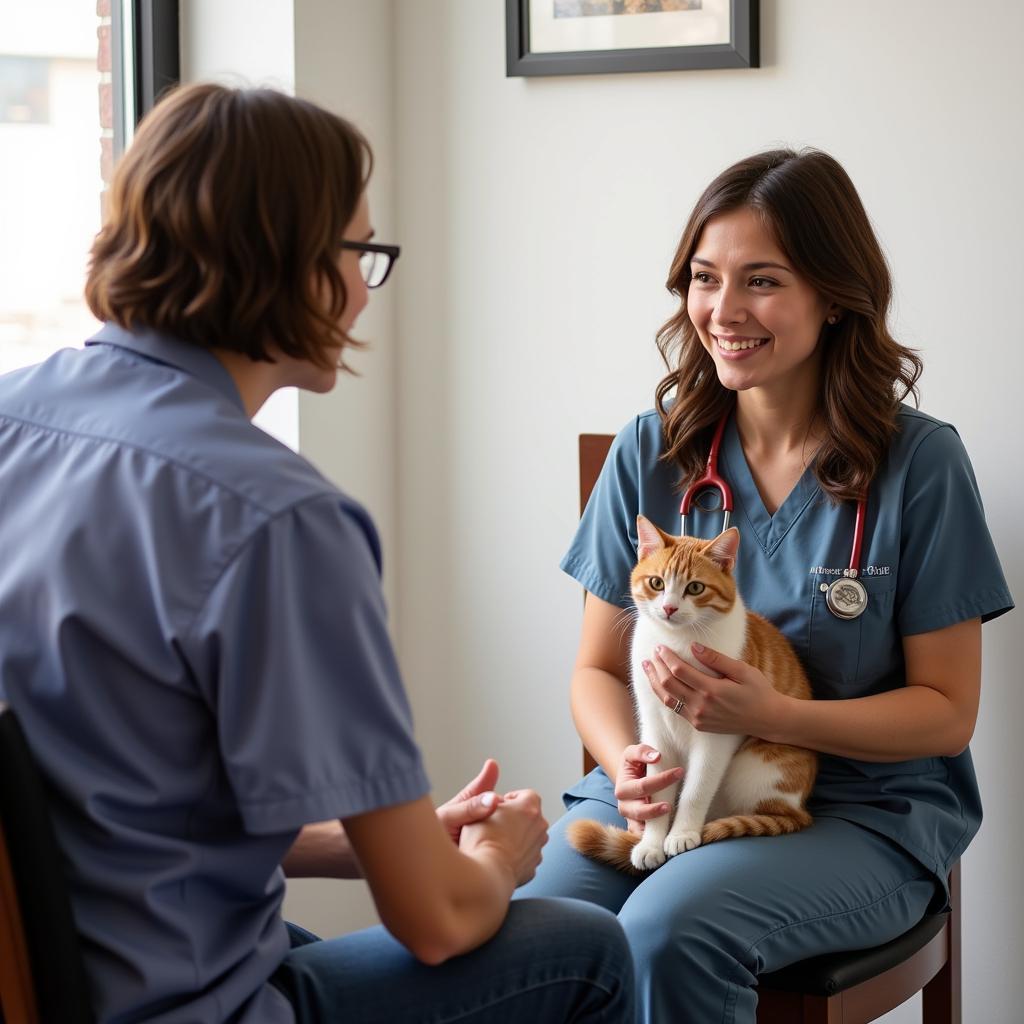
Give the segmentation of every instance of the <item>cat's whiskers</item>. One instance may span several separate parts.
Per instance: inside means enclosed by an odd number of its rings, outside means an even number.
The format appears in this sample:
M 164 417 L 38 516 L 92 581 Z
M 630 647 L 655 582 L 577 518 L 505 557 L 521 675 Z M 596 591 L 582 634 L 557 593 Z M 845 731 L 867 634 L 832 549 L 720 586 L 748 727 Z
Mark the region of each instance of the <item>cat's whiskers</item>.
M 613 620 L 612 625 L 613 633 L 620 639 L 624 635 L 626 630 L 632 627 L 636 620 L 638 613 L 635 608 L 627 608 L 620 611 Z
M 712 629 L 710 624 L 700 619 L 694 619 L 690 625 L 694 632 L 699 635 L 701 639 L 708 640 L 712 638 Z

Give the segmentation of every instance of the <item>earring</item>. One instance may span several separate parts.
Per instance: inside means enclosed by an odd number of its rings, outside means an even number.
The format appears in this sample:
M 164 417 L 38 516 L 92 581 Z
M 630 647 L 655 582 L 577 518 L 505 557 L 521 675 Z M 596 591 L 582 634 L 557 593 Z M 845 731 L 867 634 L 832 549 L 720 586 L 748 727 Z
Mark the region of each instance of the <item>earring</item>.
M 839 319 L 838 315 L 832 314 L 827 317 L 827 321 L 831 326 L 837 323 Z

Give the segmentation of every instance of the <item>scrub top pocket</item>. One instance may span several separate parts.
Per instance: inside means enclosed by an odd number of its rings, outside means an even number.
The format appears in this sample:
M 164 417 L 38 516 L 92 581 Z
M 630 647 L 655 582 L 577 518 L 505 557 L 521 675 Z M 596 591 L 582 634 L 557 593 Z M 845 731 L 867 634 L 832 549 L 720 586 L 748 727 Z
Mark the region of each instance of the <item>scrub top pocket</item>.
M 895 628 L 893 610 L 896 586 L 896 576 L 875 577 L 863 576 L 859 578 L 867 593 L 867 605 L 860 617 L 850 620 L 840 619 L 829 610 L 821 586 L 832 581 L 820 576 L 810 577 L 808 649 L 806 664 L 817 698 L 848 698 L 873 693 L 871 683 L 890 674 L 892 666 L 902 660 L 901 640 Z

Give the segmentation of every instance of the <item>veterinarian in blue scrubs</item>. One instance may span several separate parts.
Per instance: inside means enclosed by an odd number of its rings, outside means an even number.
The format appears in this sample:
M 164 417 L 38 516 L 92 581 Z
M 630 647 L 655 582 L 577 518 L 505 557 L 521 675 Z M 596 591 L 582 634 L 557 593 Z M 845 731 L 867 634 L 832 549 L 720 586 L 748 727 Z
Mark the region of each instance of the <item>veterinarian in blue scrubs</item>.
M 538 875 L 520 894 L 576 896 L 616 911 L 628 934 L 638 976 L 639 1019 L 650 1022 L 755 1022 L 756 976 L 818 953 L 870 946 L 893 939 L 946 901 L 946 876 L 979 828 L 982 807 L 968 748 L 979 701 L 981 624 L 1012 608 L 967 454 L 955 429 L 901 402 L 920 373 L 920 361 L 891 338 L 885 326 L 890 287 L 884 261 L 852 183 L 826 154 L 780 151 L 751 158 L 727 170 L 704 192 L 684 233 L 669 281 L 682 306 L 658 337 L 674 369 L 658 389 L 660 407 L 631 420 L 615 441 L 562 568 L 585 586 L 588 601 L 572 690 L 574 721 L 600 766 L 565 794 L 568 812 L 554 828 Z M 814 825 L 794 835 L 721 841 L 678 855 L 647 876 L 629 876 L 579 855 L 563 838 L 566 823 L 584 817 L 621 825 L 669 811 L 645 798 L 665 783 L 645 777 L 644 749 L 636 743 L 626 679 L 628 632 L 616 627 L 631 604 L 628 579 L 637 559 L 636 515 L 643 514 L 669 533 L 679 533 L 680 490 L 701 473 L 715 424 L 727 416 L 718 470 L 731 487 L 741 541 L 735 573 L 747 606 L 774 621 L 791 641 L 809 673 L 817 701 L 787 703 L 756 670 L 707 651 L 697 656 L 725 679 L 699 673 L 670 654 L 650 665 L 649 680 L 660 698 L 700 729 L 756 735 L 821 751 L 819 776 L 810 804 Z M 868 598 L 862 615 L 843 620 L 827 608 L 824 587 L 849 569 L 857 501 L 869 481 L 859 574 Z M 688 533 L 710 539 L 722 530 L 718 493 L 703 492 L 688 518 Z

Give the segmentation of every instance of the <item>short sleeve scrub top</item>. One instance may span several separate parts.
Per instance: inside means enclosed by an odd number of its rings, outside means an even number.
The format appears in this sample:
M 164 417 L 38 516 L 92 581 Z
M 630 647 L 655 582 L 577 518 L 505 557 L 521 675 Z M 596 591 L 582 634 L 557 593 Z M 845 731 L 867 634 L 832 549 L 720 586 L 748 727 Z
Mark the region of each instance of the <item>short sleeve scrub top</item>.
M 822 587 L 848 568 L 856 515 L 854 503 L 832 504 L 809 468 L 774 515 L 768 515 L 752 477 L 731 416 L 722 440 L 718 469 L 733 490 L 733 522 L 742 534 L 735 576 L 747 606 L 771 620 L 790 640 L 807 670 L 817 699 L 844 699 L 877 694 L 906 685 L 902 637 L 943 628 L 975 617 L 987 622 L 1014 607 L 989 533 L 976 481 L 966 451 L 954 427 L 903 405 L 898 415 L 898 431 L 870 489 L 859 573 L 869 601 L 860 617 L 844 621 L 828 611 Z M 944 887 L 949 870 L 979 829 L 982 809 L 970 751 L 957 755 L 882 764 L 822 754 L 818 779 L 808 807 L 815 817 L 840 817 L 885 835 L 918 859 Z M 617 435 L 562 568 L 595 596 L 624 608 L 631 606 L 629 578 L 636 561 L 636 515 L 641 513 L 668 533 L 679 534 L 679 469 L 662 462 L 663 440 L 659 416 L 653 410 L 636 417 Z M 722 530 L 717 492 L 709 490 L 699 495 L 687 523 L 689 534 L 710 539 Z M 566 795 L 607 799 L 605 773 L 597 768 Z

